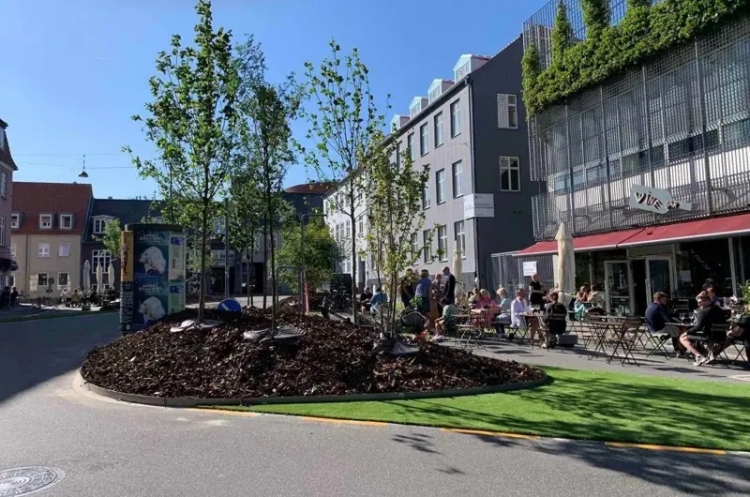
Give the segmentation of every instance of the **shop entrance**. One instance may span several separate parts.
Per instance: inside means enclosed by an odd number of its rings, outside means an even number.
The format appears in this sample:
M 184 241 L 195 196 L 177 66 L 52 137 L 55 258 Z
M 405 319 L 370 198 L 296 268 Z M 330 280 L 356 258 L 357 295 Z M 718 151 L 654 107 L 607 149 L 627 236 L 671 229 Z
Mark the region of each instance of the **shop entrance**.
M 632 310 L 631 279 L 629 264 L 627 261 L 604 261 L 605 273 L 606 312 L 610 313 L 621 314 L 625 315 L 630 314 Z

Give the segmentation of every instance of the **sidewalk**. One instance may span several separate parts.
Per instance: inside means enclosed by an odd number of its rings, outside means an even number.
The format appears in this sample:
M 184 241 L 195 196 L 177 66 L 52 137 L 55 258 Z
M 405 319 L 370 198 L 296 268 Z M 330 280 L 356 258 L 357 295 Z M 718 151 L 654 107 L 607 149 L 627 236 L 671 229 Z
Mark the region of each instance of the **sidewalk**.
M 666 360 L 663 355 L 656 354 L 651 356 L 641 353 L 634 354 L 639 365 L 622 365 L 619 359 L 614 359 L 609 364 L 604 357 L 588 355 L 582 347 L 578 346 L 572 349 L 558 348 L 549 350 L 502 340 L 487 339 L 483 341 L 484 349 L 473 344 L 471 348 L 473 354 L 505 360 L 510 360 L 533 365 L 575 369 L 669 377 L 696 380 L 726 381 L 750 386 L 750 369 L 742 364 L 725 364 L 720 362 L 714 365 L 694 367 L 692 361 L 672 357 Z M 452 347 L 460 347 L 454 340 L 443 344 Z

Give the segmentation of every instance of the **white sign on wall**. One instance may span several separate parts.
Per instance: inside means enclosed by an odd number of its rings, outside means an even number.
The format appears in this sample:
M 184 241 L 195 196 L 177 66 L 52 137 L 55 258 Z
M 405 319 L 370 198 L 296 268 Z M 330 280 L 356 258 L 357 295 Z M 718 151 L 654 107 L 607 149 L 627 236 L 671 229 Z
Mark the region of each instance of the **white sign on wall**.
M 665 214 L 672 210 L 677 209 L 689 211 L 692 210 L 692 204 L 688 202 L 683 202 L 675 201 L 669 191 L 658 189 L 640 185 L 632 185 L 629 201 L 629 207 L 659 214 Z
M 537 262 L 535 261 L 526 261 L 528 262 L 523 262 L 523 276 L 532 276 L 537 273 Z
M 494 217 L 494 194 L 472 194 L 464 196 L 464 219 L 479 218 L 490 218 Z

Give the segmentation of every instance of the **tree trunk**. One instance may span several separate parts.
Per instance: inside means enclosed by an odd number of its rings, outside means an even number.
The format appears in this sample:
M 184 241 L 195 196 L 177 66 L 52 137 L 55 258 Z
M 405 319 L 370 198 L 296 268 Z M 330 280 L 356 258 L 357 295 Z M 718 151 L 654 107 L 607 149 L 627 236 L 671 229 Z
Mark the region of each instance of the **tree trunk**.
M 272 187 L 270 179 L 270 171 L 268 172 L 266 184 L 266 198 L 268 214 L 268 222 L 270 237 L 271 273 L 271 303 L 272 307 L 271 318 L 271 329 L 273 333 L 276 329 L 277 288 L 276 281 L 275 251 L 274 234 L 273 230 L 274 224 L 274 211 L 273 204 Z
M 264 254 L 263 259 L 265 264 L 266 272 L 263 276 L 263 308 L 265 309 L 267 306 L 267 287 L 266 280 L 267 282 L 268 260 L 268 235 L 267 224 L 265 221 L 263 224 L 263 246 Z
M 247 269 L 247 274 L 246 291 L 248 292 L 247 297 L 247 303 L 248 307 L 253 307 L 253 296 L 251 280 L 251 274 L 255 275 L 253 270 L 252 274 L 250 270 L 251 266 L 254 269 L 253 258 L 254 260 L 254 242 L 251 247 L 246 248 L 246 253 L 248 254 Z M 251 240 L 255 241 L 254 240 L 254 234 L 251 229 Z
M 208 231 L 208 206 L 206 202 L 204 202 L 202 217 L 201 244 L 201 261 L 200 266 L 201 282 L 199 296 L 199 311 L 198 318 L 199 322 L 202 322 L 205 311 L 206 298 L 206 283 L 207 279 L 206 274 L 206 265 L 207 259 L 206 255 Z

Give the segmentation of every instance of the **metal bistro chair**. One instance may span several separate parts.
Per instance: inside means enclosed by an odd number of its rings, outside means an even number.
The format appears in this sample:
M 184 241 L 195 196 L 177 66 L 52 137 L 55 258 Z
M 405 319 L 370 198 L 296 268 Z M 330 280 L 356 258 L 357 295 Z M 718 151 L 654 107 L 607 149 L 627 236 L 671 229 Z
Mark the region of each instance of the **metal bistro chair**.
M 635 346 L 639 340 L 639 336 L 642 331 L 643 320 L 638 317 L 627 317 L 619 323 L 615 324 L 610 328 L 612 333 L 606 342 L 615 345 L 612 354 L 607 358 L 608 362 L 615 358 L 619 359 L 623 365 L 627 364 L 639 365 L 633 353 Z M 617 355 L 618 351 L 622 351 L 622 355 Z
M 461 314 L 456 317 L 456 326 L 458 337 L 458 345 L 465 349 L 475 346 L 485 349 L 487 348 L 482 341 L 484 337 L 484 330 L 475 324 L 475 316 L 470 314 Z

